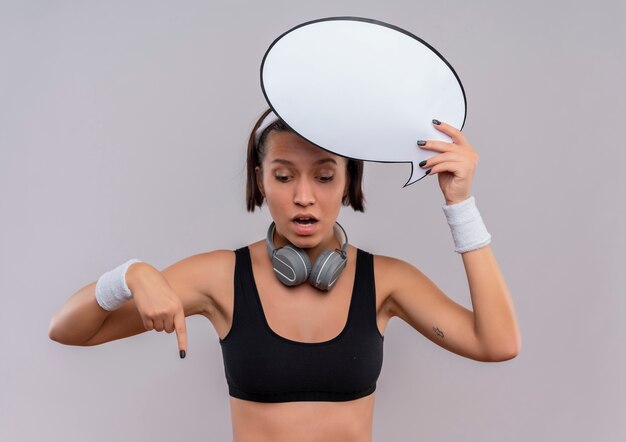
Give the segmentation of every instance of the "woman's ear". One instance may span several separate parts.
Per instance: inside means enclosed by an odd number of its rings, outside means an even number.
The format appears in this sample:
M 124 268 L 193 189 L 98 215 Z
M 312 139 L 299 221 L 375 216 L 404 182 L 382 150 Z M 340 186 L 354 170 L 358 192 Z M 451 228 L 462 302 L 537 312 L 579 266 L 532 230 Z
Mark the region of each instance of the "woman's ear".
M 255 166 L 255 171 L 257 186 L 262 196 L 265 198 L 265 193 L 263 187 L 262 178 L 262 174 L 261 170 L 259 166 Z

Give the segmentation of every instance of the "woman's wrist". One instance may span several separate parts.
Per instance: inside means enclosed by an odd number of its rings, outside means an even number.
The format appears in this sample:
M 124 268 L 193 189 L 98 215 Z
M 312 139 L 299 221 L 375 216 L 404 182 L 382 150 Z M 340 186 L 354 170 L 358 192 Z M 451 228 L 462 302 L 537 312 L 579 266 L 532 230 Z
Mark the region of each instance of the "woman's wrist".
M 134 263 L 129 266 L 126 272 L 125 280 L 127 286 L 130 290 L 132 292 L 137 285 L 144 278 L 146 273 L 152 269 L 151 265 L 143 261 L 139 261 Z
M 459 253 L 463 253 L 483 247 L 491 243 L 491 236 L 486 227 L 476 206 L 474 196 L 453 204 L 441 206 L 443 210 L 452 233 L 455 245 L 455 252 Z
M 471 196 L 461 199 L 455 200 L 451 200 L 445 199 L 447 207 L 448 206 L 452 206 L 450 205 L 458 204 L 464 201 L 466 201 L 472 196 L 470 195 Z
M 135 263 L 141 263 L 139 259 L 133 258 L 119 265 L 115 268 L 103 274 L 97 281 L 95 289 L 95 296 L 98 303 L 104 310 L 111 311 L 118 309 L 124 303 L 132 298 L 132 292 L 126 281 L 126 275 L 129 268 L 133 267 Z

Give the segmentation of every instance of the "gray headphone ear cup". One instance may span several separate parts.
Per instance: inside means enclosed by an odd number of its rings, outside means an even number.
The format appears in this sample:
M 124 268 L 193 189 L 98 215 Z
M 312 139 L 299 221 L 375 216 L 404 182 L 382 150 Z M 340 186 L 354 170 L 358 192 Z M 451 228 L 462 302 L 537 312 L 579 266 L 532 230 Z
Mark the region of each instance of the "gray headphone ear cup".
M 332 251 L 326 250 L 321 252 L 314 264 L 309 276 L 309 283 L 318 288 L 324 290 L 329 290 L 334 284 L 347 264 L 347 259 L 344 259 L 340 253 L 334 250 Z
M 288 286 L 293 286 L 298 285 L 307 280 L 311 269 L 311 265 L 310 260 L 306 252 L 299 248 L 292 245 L 288 245 L 276 250 L 272 257 L 272 262 L 275 273 L 279 280 L 284 284 Z

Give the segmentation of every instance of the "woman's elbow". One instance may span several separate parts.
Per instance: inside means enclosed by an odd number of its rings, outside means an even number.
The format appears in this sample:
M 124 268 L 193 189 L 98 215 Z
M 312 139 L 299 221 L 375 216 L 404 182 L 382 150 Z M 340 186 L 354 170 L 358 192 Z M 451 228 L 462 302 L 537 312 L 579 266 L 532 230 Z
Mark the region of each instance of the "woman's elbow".
M 59 343 L 64 345 L 81 346 L 85 345 L 85 341 L 78 336 L 65 326 L 54 318 L 52 318 L 49 325 L 48 330 L 48 336 L 51 340 Z
M 500 351 L 489 359 L 493 362 L 502 362 L 516 358 L 519 354 L 521 349 L 521 341 L 519 341 L 514 344 Z

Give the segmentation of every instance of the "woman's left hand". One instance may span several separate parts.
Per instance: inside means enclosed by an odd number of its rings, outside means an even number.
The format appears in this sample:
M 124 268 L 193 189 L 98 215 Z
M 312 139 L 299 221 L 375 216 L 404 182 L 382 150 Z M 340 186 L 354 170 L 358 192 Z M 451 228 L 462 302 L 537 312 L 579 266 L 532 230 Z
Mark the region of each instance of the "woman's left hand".
M 437 124 L 433 123 L 435 128 L 452 138 L 452 143 L 442 141 L 428 140 L 424 146 L 418 146 L 418 148 L 433 150 L 441 153 L 428 159 L 426 164 L 420 167 L 424 169 L 432 168 L 429 174 L 436 174 L 447 205 L 458 203 L 465 200 L 471 196 L 471 184 L 479 157 L 460 130 L 444 122 Z

